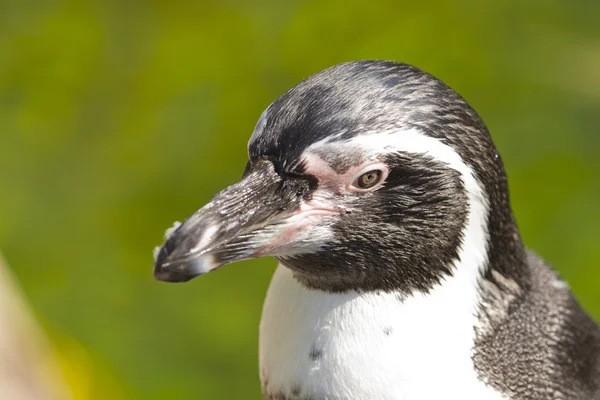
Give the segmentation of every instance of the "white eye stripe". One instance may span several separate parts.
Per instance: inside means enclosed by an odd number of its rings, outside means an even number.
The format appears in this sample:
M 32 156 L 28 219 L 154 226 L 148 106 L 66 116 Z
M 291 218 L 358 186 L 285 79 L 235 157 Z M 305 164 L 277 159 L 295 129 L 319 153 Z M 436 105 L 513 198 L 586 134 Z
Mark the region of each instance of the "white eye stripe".
M 347 141 L 341 142 L 324 143 L 325 146 L 331 146 L 331 150 L 337 152 L 342 152 L 360 149 L 363 153 L 377 155 L 394 153 L 398 152 L 423 154 L 429 156 L 438 161 L 443 162 L 463 175 L 472 175 L 472 170 L 452 148 L 438 139 L 428 136 L 415 128 L 410 129 L 397 131 L 387 131 L 379 133 L 368 133 L 357 136 Z M 313 146 L 319 145 L 316 142 Z
M 353 154 L 358 151 L 366 157 L 379 157 L 392 153 L 413 153 L 426 155 L 445 164 L 459 173 L 468 199 L 468 216 L 462 231 L 463 239 L 458 258 L 454 264 L 466 275 L 465 279 L 478 281 L 487 267 L 488 234 L 487 223 L 489 206 L 487 197 L 483 187 L 477 179 L 473 170 L 460 156 L 455 150 L 441 140 L 429 136 L 417 128 L 404 129 L 362 134 L 345 141 L 331 141 L 324 139 L 313 144 L 306 150 L 305 154 L 313 153 Z M 356 174 L 367 172 L 374 164 L 366 166 L 366 171 L 361 170 Z

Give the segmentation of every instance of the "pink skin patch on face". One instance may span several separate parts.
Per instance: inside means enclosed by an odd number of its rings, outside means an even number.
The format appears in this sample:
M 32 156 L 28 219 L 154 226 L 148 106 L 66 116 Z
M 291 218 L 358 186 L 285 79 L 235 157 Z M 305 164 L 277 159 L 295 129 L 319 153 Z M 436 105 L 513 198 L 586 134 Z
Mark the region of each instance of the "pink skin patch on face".
M 360 193 L 370 192 L 382 187 L 389 173 L 389 167 L 378 160 L 369 160 L 361 162 L 341 174 L 336 172 L 328 163 L 315 153 L 305 153 L 302 158 L 306 168 L 305 173 L 312 175 L 318 179 L 319 185 L 313 194 L 311 200 L 304 200 L 297 211 L 280 222 L 282 226 L 281 232 L 274 238 L 272 242 L 257 251 L 253 256 L 258 257 L 269 255 L 290 255 L 315 250 L 332 234 L 328 224 L 323 222 L 324 218 L 335 216 L 345 213 L 347 209 L 336 204 L 341 195 L 348 194 L 360 195 Z M 381 171 L 381 180 L 375 185 L 367 189 L 362 189 L 353 184 L 361 175 L 374 170 Z
M 306 167 L 305 173 L 315 176 L 318 180 L 318 188 L 313 194 L 311 200 L 303 201 L 299 209 L 283 221 L 284 227 L 281 233 L 268 245 L 256 252 L 255 256 L 290 254 L 313 247 L 317 247 L 330 233 L 327 224 L 322 223 L 324 217 L 336 216 L 345 213 L 346 209 L 335 204 L 340 195 L 347 193 L 363 193 L 376 190 L 383 185 L 389 173 L 389 166 L 377 160 L 368 160 L 351 167 L 345 172 L 340 174 L 330 167 L 329 163 L 314 153 L 307 153 L 302 157 Z M 375 170 L 381 171 L 381 178 L 379 183 L 367 189 L 362 189 L 354 185 L 355 181 L 363 174 Z
M 389 167 L 378 160 L 369 160 L 361 162 L 351 167 L 345 172 L 341 174 L 332 169 L 328 162 L 322 159 L 319 155 L 310 152 L 303 155 L 302 159 L 306 166 L 305 173 L 315 176 L 319 182 L 319 187 L 313 197 L 317 198 L 321 197 L 327 199 L 332 200 L 332 196 L 319 196 L 319 191 L 328 191 L 332 194 L 340 194 L 347 190 L 355 192 L 368 192 L 376 190 L 383 185 L 389 173 Z M 382 174 L 380 182 L 376 185 L 367 189 L 362 189 L 355 186 L 354 182 L 363 174 L 374 170 L 379 170 Z
M 338 207 L 331 207 L 311 200 L 302 202 L 301 207 L 294 213 L 281 222 L 284 227 L 280 234 L 269 244 L 256 252 L 253 256 L 260 257 L 267 255 L 281 255 L 294 253 L 303 248 L 305 250 L 310 247 L 318 247 L 315 243 L 320 243 L 328 233 L 317 228 L 323 217 L 340 215 L 343 211 Z

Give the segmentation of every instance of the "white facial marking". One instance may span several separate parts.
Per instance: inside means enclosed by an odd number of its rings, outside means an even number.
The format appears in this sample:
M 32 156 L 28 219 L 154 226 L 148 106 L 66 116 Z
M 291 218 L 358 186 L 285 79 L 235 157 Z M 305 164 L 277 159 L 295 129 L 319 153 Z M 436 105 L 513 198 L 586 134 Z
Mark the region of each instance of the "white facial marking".
M 472 170 L 453 149 L 440 140 L 426 135 L 416 128 L 404 130 L 362 134 L 347 141 L 336 142 L 325 139 L 310 146 L 304 153 L 308 163 L 314 162 L 319 166 L 318 170 L 326 170 L 325 161 L 316 158 L 313 152 L 347 154 L 359 151 L 367 158 L 381 157 L 390 153 L 413 153 L 426 155 L 438 161 L 459 172 L 468 198 L 469 210 L 465 228 L 463 232 L 463 242 L 460 250 L 460 261 L 463 265 L 462 269 L 467 269 L 472 277 L 474 285 L 481 277 L 487 264 L 487 240 L 488 236 L 487 227 L 488 202 L 481 186 L 476 179 Z M 309 163 L 306 168 L 311 168 Z
M 154 246 L 153 253 L 153 257 L 154 261 L 156 261 L 160 251 L 160 246 L 156 246 L 155 248 Z
M 164 236 L 165 240 L 168 240 L 175 231 L 180 227 L 182 223 L 178 221 L 175 221 L 172 226 L 165 231 Z
M 313 168 L 326 177 L 330 172 L 324 160 L 317 160 L 313 157 L 316 152 L 343 152 L 360 150 L 367 158 L 394 152 L 425 154 L 459 172 L 467 196 L 469 208 L 462 234 L 463 239 L 453 266 L 453 274 L 427 293 L 415 292 L 410 297 L 402 293 L 352 292 L 334 294 L 308 289 L 301 285 L 285 267 L 279 266 L 271 283 L 264 307 L 260 328 L 260 349 L 261 381 L 267 380 L 270 392 L 291 395 L 290 388 L 297 384 L 304 396 L 319 398 L 364 400 L 371 399 L 470 399 L 497 400 L 506 398 L 479 380 L 471 358 L 478 321 L 476 315 L 479 298 L 478 286 L 487 265 L 487 229 L 488 201 L 472 170 L 450 146 L 415 129 L 363 135 L 346 142 L 318 142 L 305 151 L 308 168 Z M 320 355 L 317 360 L 309 355 L 314 351 Z

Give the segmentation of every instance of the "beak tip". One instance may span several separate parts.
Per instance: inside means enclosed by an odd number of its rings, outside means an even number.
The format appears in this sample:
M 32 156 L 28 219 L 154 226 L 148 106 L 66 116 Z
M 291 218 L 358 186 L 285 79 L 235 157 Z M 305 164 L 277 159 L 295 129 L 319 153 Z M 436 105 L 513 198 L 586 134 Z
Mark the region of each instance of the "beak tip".
M 154 269 L 154 279 L 158 281 L 166 282 L 171 283 L 183 283 L 188 281 L 192 279 L 198 275 L 191 275 L 183 273 L 173 273 L 173 271 L 161 269 Z
M 177 262 L 166 265 L 162 262 L 156 262 L 154 268 L 154 280 L 173 283 L 181 283 L 189 281 L 198 276 L 208 273 L 217 267 L 214 263 L 212 257 L 207 256 L 179 263 Z

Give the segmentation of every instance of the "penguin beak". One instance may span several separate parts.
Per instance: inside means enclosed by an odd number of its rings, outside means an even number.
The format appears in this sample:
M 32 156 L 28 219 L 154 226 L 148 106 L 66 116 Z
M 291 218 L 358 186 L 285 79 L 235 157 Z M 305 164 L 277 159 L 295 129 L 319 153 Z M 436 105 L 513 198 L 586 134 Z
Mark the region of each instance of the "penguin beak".
M 290 221 L 296 221 L 298 214 L 304 213 L 302 205 L 311 192 L 311 181 L 304 179 L 283 179 L 276 172 L 272 163 L 266 160 L 259 160 L 247 172 L 242 181 L 227 188 L 215 196 L 212 201 L 196 212 L 184 222 L 167 231 L 165 243 L 158 250 L 154 267 L 154 276 L 157 280 L 171 282 L 184 282 L 232 262 L 274 254 L 290 241 L 281 239 L 281 235 L 291 240 L 293 235 L 289 235 Z

